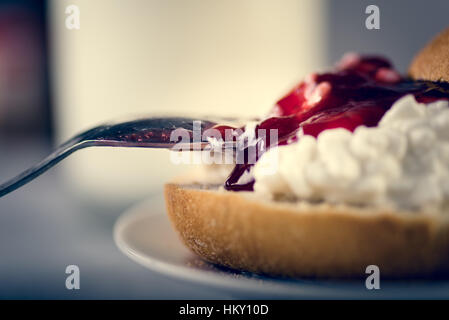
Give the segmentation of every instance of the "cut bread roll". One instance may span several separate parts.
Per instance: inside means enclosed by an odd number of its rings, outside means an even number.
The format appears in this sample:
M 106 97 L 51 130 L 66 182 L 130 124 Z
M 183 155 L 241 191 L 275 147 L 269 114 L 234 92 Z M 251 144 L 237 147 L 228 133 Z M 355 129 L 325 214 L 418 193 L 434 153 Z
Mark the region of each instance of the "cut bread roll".
M 366 268 L 370 265 L 379 266 L 382 277 L 406 277 L 427 276 L 449 272 L 449 218 L 447 213 L 433 214 L 422 212 L 402 212 L 342 205 L 314 204 L 303 201 L 267 201 L 250 192 L 231 192 L 210 188 L 205 185 L 192 185 L 185 180 L 165 185 L 165 196 L 169 217 L 184 243 L 194 252 L 208 261 L 236 269 L 281 276 L 346 277 L 366 277 Z M 449 81 L 449 29 L 446 29 L 425 47 L 416 57 L 410 66 L 409 73 L 413 79 L 436 81 Z
M 166 184 L 165 195 L 169 218 L 187 247 L 207 261 L 240 270 L 245 270 L 264 274 L 288 276 L 345 277 L 363 277 L 367 266 L 374 265 L 379 266 L 382 277 L 394 277 L 423 276 L 446 272 L 449 268 L 449 224 L 444 216 L 404 212 L 392 212 L 323 204 L 312 204 L 304 202 L 285 202 L 264 200 L 249 192 L 229 192 L 182 184 Z

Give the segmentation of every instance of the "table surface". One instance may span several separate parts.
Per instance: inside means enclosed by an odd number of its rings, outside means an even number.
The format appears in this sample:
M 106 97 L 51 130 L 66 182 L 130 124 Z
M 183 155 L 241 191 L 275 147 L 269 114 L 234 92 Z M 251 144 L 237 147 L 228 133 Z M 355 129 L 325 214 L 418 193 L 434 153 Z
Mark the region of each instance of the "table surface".
M 113 242 L 113 227 L 116 220 L 129 204 L 108 208 L 95 204 L 83 203 L 72 194 L 58 170 L 52 169 L 28 185 L 0 199 L 0 299 L 228 299 L 233 297 L 207 287 L 194 285 L 167 278 L 151 271 L 130 260 L 119 251 Z M 0 181 L 4 181 L 46 155 L 51 148 L 40 140 L 25 142 L 20 139 L 20 144 L 8 142 L 0 138 Z M 65 271 L 68 265 L 77 265 L 80 270 L 80 290 L 67 290 L 65 284 L 67 275 Z

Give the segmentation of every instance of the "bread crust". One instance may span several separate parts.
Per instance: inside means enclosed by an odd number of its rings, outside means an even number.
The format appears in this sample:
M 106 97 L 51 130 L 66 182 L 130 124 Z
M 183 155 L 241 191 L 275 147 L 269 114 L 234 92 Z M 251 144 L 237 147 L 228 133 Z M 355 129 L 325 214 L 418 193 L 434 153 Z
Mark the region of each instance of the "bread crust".
M 301 204 L 289 204 L 270 201 L 259 201 L 244 193 L 196 189 L 176 184 L 166 184 L 165 195 L 168 214 L 174 227 L 187 247 L 207 261 L 236 269 L 279 276 L 344 277 L 366 277 L 365 270 L 368 265 L 378 265 L 382 277 L 399 277 L 426 276 L 444 273 L 449 269 L 449 229 L 445 219 L 433 215 L 366 210 L 341 206 Z
M 409 70 L 409 74 L 413 79 L 418 80 L 443 81 L 449 82 L 449 27 L 439 34 L 418 53 L 411 63 Z

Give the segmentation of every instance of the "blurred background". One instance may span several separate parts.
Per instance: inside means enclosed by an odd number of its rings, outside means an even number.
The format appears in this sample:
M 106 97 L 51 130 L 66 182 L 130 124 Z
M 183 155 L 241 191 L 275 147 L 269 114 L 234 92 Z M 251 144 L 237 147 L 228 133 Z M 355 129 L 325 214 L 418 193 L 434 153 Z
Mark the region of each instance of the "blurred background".
M 57 0 L 51 1 L 27 0 L 0 0 L 0 181 L 4 181 L 42 158 L 56 145 L 76 133 L 101 122 L 137 115 L 155 113 L 243 115 L 252 116 L 265 113 L 287 90 L 309 72 L 329 67 L 348 51 L 383 54 L 392 60 L 399 70 L 405 73 L 414 54 L 434 35 L 447 26 L 448 0 L 379 0 L 375 1 L 353 0 L 187 0 Z M 0 298 L 92 297 L 151 298 L 215 297 L 209 293 L 162 279 L 129 261 L 115 249 L 112 239 L 112 225 L 124 208 L 144 197 L 158 196 L 165 181 L 186 168 L 170 165 L 166 151 L 102 148 L 80 151 L 32 183 L 0 200 Z M 64 289 L 65 266 L 72 263 L 85 270 L 86 287 L 77 294 Z M 365 8 L 372 3 L 380 7 L 380 30 L 367 30 Z M 80 14 L 80 29 L 71 29 L 66 27 L 66 8 L 76 4 Z M 155 208 L 160 206 L 160 200 L 155 201 Z

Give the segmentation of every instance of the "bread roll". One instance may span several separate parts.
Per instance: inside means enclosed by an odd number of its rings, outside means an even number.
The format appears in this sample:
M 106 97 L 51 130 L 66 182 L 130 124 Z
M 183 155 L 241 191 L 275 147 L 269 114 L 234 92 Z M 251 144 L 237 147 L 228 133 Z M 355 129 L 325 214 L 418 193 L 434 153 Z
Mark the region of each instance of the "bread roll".
M 447 214 L 430 214 L 423 212 L 402 212 L 342 205 L 336 206 L 324 203 L 315 204 L 302 201 L 291 202 L 262 199 L 252 192 L 231 192 L 210 188 L 206 185 L 194 186 L 184 182 L 166 184 L 165 195 L 168 213 L 183 242 L 194 252 L 208 261 L 236 269 L 271 275 L 299 277 L 366 277 L 365 268 L 370 265 L 379 266 L 382 277 L 406 277 L 427 276 L 449 272 L 449 219 Z M 415 57 L 408 72 L 413 79 L 449 82 L 449 27 L 432 41 Z
M 413 79 L 418 80 L 443 81 L 449 82 L 449 27 L 439 34 L 426 46 L 419 52 L 412 62 L 409 69 L 409 74 Z
M 449 270 L 449 224 L 444 215 L 430 215 L 406 212 L 393 212 L 345 206 L 334 206 L 327 204 L 314 204 L 303 202 L 285 202 L 264 200 L 249 192 L 228 192 L 215 189 L 203 189 L 191 185 L 167 184 L 164 189 L 168 213 L 173 225 L 187 247 L 207 261 L 236 269 L 281 276 L 344 277 L 364 277 L 367 265 L 378 265 L 382 277 L 399 277 L 432 275 Z

